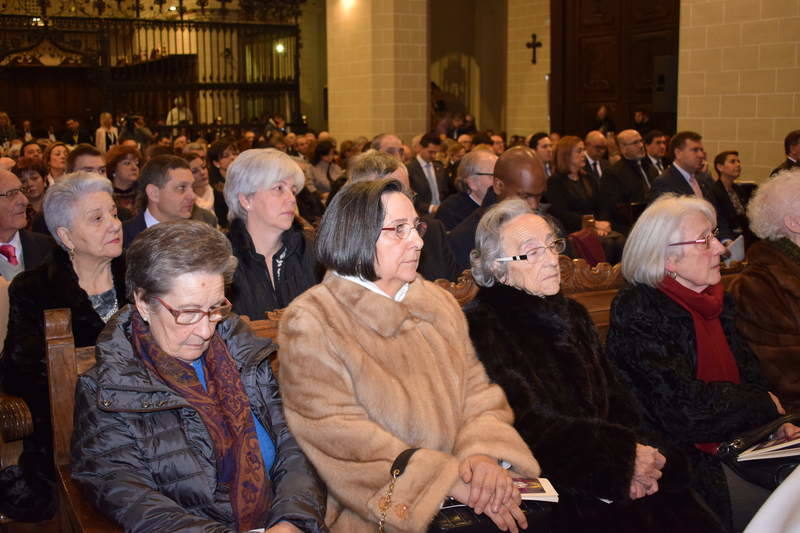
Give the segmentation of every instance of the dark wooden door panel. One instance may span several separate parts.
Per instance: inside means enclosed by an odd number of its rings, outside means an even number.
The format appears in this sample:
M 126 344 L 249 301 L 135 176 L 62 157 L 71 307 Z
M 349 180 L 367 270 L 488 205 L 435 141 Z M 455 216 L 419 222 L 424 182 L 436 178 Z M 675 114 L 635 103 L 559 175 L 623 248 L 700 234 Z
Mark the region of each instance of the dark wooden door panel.
M 596 109 L 603 103 L 610 105 L 618 130 L 631 127 L 633 111 L 639 106 L 650 110 L 651 122 L 664 130 L 675 131 L 677 97 L 670 96 L 666 105 L 663 92 L 664 78 L 677 78 L 679 0 L 663 0 L 645 3 L 640 0 L 551 0 L 552 39 L 551 108 L 551 127 L 557 131 L 582 135 L 591 127 Z M 674 66 L 669 72 L 662 72 L 664 64 Z

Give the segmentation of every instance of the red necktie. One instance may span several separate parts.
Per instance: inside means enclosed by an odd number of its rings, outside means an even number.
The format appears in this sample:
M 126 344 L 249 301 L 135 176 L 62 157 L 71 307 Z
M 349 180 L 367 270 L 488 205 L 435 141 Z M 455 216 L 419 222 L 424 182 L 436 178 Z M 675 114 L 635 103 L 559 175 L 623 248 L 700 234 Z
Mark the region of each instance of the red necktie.
M 697 181 L 694 176 L 690 176 L 689 183 L 692 188 L 694 193 L 697 198 L 703 199 L 704 197 L 699 185 Z
M 14 246 L 9 244 L 0 245 L 0 254 L 6 257 L 9 263 L 13 266 L 18 266 L 19 262 L 16 255 Z

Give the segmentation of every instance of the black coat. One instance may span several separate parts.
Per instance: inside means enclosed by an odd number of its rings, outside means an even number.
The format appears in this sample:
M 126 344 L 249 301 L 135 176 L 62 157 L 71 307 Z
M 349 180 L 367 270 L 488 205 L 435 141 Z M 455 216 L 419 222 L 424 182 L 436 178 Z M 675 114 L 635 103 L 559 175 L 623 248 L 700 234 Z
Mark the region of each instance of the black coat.
M 749 234 L 749 222 L 746 213 L 742 214 L 738 214 L 721 179 L 713 183 L 712 192 L 714 199 L 713 203 L 718 211 L 718 216 L 723 217 L 728 221 L 733 236 L 735 237 L 741 234 Z M 736 183 L 732 184 L 735 193 L 746 210 L 749 198 L 744 188 Z
M 425 215 L 420 218 L 427 224 L 427 231 L 422 238 L 424 243 L 417 270 L 425 279 L 432 281 L 438 279 L 446 279 L 454 282 L 464 270 L 458 268 L 452 251 L 448 243 L 446 230 L 444 224 L 430 215 Z
M 420 214 L 428 214 L 432 197 L 431 189 L 424 171 L 416 157 L 409 162 L 407 166 L 411 188 L 417 194 L 414 198 L 414 203 L 415 207 Z M 449 188 L 446 173 L 444 168 L 438 161 L 434 161 L 433 166 L 438 188 L 440 202 L 444 200 L 449 193 Z
M 72 446 L 72 476 L 84 489 L 95 506 L 130 532 L 151 532 L 155 531 L 233 533 L 233 512 L 227 491 L 217 488 L 217 472 L 211 436 L 194 409 L 158 377 L 147 369 L 130 344 L 130 305 L 112 319 L 97 341 L 97 365 L 79 378 L 76 394 L 76 418 Z M 286 425 L 278 386 L 267 357 L 277 349 L 271 340 L 256 337 L 238 316 L 233 315 L 218 325 L 217 332 L 227 346 L 237 366 L 252 412 L 264 426 L 275 445 L 276 457 L 269 474 L 273 485 L 272 506 L 265 527 L 269 528 L 281 521 L 288 521 L 305 532 L 327 532 L 324 522 L 326 491 L 313 466 L 309 463 Z
M 453 253 L 455 260 L 457 269 L 461 271 L 470 267 L 470 259 L 469 255 L 471 251 L 475 246 L 475 236 L 480 219 L 487 210 L 498 201 L 496 194 L 493 188 L 489 188 L 480 207 L 473 212 L 452 230 L 448 233 L 448 242 Z
M 661 291 L 647 286 L 640 285 L 621 289 L 612 304 L 610 326 L 606 345 L 609 358 L 638 399 L 642 407 L 644 426 L 685 453 L 693 468 L 692 485 L 721 516 L 730 517 L 730 505 L 725 477 L 718 459 L 695 448 L 694 442 L 722 442 L 733 438 L 738 434 L 769 422 L 778 416 L 775 406 L 769 396 L 767 383 L 760 373 L 758 360 L 735 328 L 735 310 L 732 298 L 727 294 L 720 320 L 741 375 L 741 384 L 726 382 L 704 383 L 696 378 L 696 338 L 691 315 Z
M 467 192 L 459 192 L 449 196 L 442 202 L 434 217 L 443 223 L 447 231 L 451 231 L 470 215 L 474 211 L 480 207 L 469 195 Z
M 709 532 L 718 529 L 718 524 L 687 489 L 689 475 L 687 462 L 683 454 L 645 434 L 641 427 L 638 405 L 627 387 L 622 384 L 609 364 L 590 316 L 582 305 L 561 295 L 539 298 L 507 286 L 481 288 L 475 301 L 465 309 L 474 346 L 491 380 L 503 387 L 514 413 L 515 427 L 529 446 L 542 467 L 542 475 L 551 480 L 562 497 L 556 522 L 562 531 L 673 531 L 687 524 Z M 657 494 L 632 502 L 628 499 L 637 443 L 659 447 L 667 460 Z M 599 503 L 598 497 L 614 500 L 614 505 Z
M 56 248 L 55 242 L 51 237 L 42 235 L 41 234 L 25 230 L 19 230 L 20 240 L 23 252 L 23 259 L 26 270 L 32 270 L 52 260 L 52 255 Z
M 608 205 L 606 199 L 601 191 L 599 183 L 595 179 L 592 174 L 581 174 L 579 182 L 573 182 L 567 174 L 557 173 L 548 179 L 548 186 L 547 197 L 551 205 L 549 213 L 561 222 L 568 234 L 582 230 L 582 215 L 593 214 L 596 220 L 610 221 Z M 585 182 L 591 192 L 587 193 L 583 187 Z
M 10 310 L 7 335 L 0 363 L 0 378 L 4 392 L 23 398 L 31 410 L 35 430 L 24 442 L 24 449 L 19 462 L 24 480 L 17 480 L 13 485 L 0 482 L 0 492 L 13 491 L 20 500 L 15 511 L 21 513 L 34 512 L 34 516 L 43 517 L 43 508 L 48 504 L 46 495 L 34 479 L 53 479 L 53 456 L 46 354 L 44 310 L 67 307 L 71 311 L 72 329 L 76 347 L 92 346 L 105 325 L 92 306 L 87 293 L 80 287 L 67 253 L 59 248 L 54 251 L 52 260 L 35 269 L 19 274 L 9 287 Z M 119 307 L 126 305 L 124 255 L 112 260 L 111 267 Z M 24 493 L 29 490 L 36 494 L 36 498 L 30 498 Z M 8 501 L 6 493 L 0 495 L 0 501 Z
M 231 222 L 228 236 L 238 263 L 228 297 L 233 304 L 233 310 L 238 314 L 247 316 L 253 320 L 265 319 L 265 312 L 286 307 L 297 296 L 320 281 L 317 270 L 317 265 L 313 242 L 297 223 L 281 235 L 283 246 L 273 257 L 273 272 L 276 279 L 270 280 L 264 256 L 258 253 L 244 223 L 240 218 Z

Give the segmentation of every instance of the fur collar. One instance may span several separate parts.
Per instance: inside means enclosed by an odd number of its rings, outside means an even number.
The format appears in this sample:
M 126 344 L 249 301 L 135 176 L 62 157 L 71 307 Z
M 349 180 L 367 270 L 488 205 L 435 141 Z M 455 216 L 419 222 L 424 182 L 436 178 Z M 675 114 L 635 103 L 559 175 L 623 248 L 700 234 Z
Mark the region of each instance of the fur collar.
M 800 249 L 785 238 L 781 244 L 771 241 L 761 241 L 754 243 L 748 251 L 748 262 L 751 268 L 760 268 L 768 270 L 778 285 L 797 298 L 800 298 L 800 263 L 796 261 L 796 256 L 800 254 Z M 791 257 L 793 251 L 795 257 Z
M 390 337 L 396 335 L 408 320 L 412 321 L 419 320 L 434 323 L 438 314 L 437 306 L 441 299 L 432 297 L 432 285 L 419 276 L 409 285 L 408 293 L 402 302 L 396 302 L 384 296 L 375 293 L 360 285 L 329 272 L 322 283 L 343 307 L 351 312 L 357 320 L 383 337 Z
M 519 325 L 524 329 L 531 329 L 536 330 L 538 334 L 553 335 L 564 333 L 568 328 L 568 301 L 560 292 L 556 295 L 545 297 L 534 296 L 516 288 L 498 283 L 493 286 L 481 288 L 476 297 L 476 305 L 482 304 L 492 309 L 496 314 L 504 319 Z

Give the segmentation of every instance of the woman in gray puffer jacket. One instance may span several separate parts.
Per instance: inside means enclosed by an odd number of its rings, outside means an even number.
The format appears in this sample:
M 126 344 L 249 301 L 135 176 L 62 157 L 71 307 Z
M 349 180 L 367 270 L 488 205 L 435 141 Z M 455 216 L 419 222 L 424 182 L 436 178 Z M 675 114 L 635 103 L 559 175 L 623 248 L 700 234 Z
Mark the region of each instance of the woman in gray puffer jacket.
M 90 496 L 96 507 L 129 532 L 203 532 L 226 533 L 255 530 L 271 533 L 328 532 L 324 524 L 326 490 L 312 465 L 308 462 L 285 423 L 280 395 L 267 358 L 277 349 L 270 340 L 257 337 L 243 321 L 231 313 L 231 305 L 224 296 L 224 284 L 230 280 L 236 264 L 226 237 L 204 224 L 190 221 L 158 224 L 142 232 L 128 252 L 127 287 L 132 303 L 113 317 L 97 341 L 97 365 L 79 378 L 76 394 L 76 416 L 72 447 L 72 475 Z

